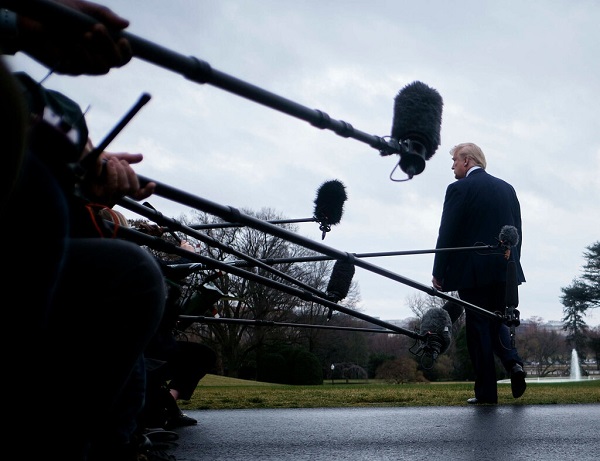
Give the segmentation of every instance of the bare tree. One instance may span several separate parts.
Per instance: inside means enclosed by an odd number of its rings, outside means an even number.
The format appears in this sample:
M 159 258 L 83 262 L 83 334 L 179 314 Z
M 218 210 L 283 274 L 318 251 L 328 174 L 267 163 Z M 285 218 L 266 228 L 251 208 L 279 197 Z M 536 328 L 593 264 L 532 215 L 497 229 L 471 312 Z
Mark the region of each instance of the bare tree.
M 218 351 L 223 375 L 239 376 L 240 370 L 250 370 L 256 367 L 264 348 L 273 344 L 298 344 L 310 351 L 317 349 L 323 335 L 322 330 L 297 328 L 276 325 L 276 323 L 327 324 L 329 309 L 317 303 L 309 302 L 260 282 L 256 282 L 242 276 L 229 274 L 212 282 L 225 294 L 231 295 L 236 301 L 225 298 L 218 302 L 218 312 L 221 317 L 257 321 L 265 321 L 269 323 L 239 324 L 224 323 L 195 324 L 192 329 L 195 335 Z M 203 231 L 218 244 L 199 242 L 200 253 L 216 260 L 228 262 L 249 259 L 245 264 L 237 264 L 245 271 L 297 289 L 307 286 L 324 294 L 333 263 L 329 260 L 313 261 L 302 261 L 316 255 L 316 253 L 286 240 L 246 226 L 227 227 L 217 225 L 222 222 L 204 213 L 198 213 L 193 217 L 196 223 L 215 226 Z M 263 209 L 256 213 L 246 209 L 243 213 L 264 221 L 275 221 L 284 219 L 271 209 Z M 343 304 L 348 307 L 354 304 L 358 298 L 358 289 L 355 283 Z M 297 232 L 297 226 L 293 224 L 280 224 L 286 230 Z M 255 264 L 256 259 L 263 264 Z M 198 289 L 193 284 L 191 290 Z
M 396 384 L 401 384 L 410 382 L 423 381 L 422 373 L 417 368 L 417 363 L 412 358 L 406 357 L 400 357 L 400 358 L 385 362 L 378 369 L 376 373 L 376 378 L 384 380 Z
M 554 331 L 548 331 L 540 327 L 540 324 L 533 322 L 524 328 L 520 327 L 522 330 L 519 337 L 520 343 L 520 352 L 524 361 L 532 363 L 536 370 L 538 376 L 546 376 L 557 371 L 556 363 L 565 363 L 570 356 L 570 351 L 569 351 L 564 337 Z
M 600 326 L 590 329 L 588 333 L 589 334 L 588 343 L 588 348 L 590 352 L 590 356 L 594 358 L 596 363 L 596 369 L 600 371 Z

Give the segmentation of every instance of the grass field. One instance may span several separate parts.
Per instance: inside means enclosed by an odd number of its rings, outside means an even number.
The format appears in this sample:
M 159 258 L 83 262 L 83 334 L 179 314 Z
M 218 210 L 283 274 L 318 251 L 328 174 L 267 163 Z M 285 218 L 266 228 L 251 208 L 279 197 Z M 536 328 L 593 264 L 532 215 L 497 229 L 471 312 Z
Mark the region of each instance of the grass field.
M 388 406 L 395 407 L 418 406 L 454 406 L 467 405 L 466 400 L 473 396 L 473 382 L 394 384 L 388 384 L 374 380 L 347 383 L 343 381 L 326 381 L 322 386 L 291 386 L 236 379 L 213 375 L 207 375 L 202 380 L 190 401 L 180 403 L 180 407 L 185 410 L 253 409 L 260 408 L 314 408 L 337 407 L 367 407 Z M 600 403 L 600 379 L 557 383 L 528 383 L 527 391 L 520 399 L 513 399 L 509 383 L 498 383 L 499 405 L 527 405 Z

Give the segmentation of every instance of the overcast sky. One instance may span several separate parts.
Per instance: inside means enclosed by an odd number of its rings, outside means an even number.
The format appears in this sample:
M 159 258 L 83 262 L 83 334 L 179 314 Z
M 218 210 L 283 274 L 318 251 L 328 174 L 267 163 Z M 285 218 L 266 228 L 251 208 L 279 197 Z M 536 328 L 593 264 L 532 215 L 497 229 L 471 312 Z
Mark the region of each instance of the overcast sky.
M 389 180 L 399 156 L 385 156 L 361 141 L 345 138 L 212 85 L 192 82 L 175 72 L 135 58 L 127 66 L 102 77 L 51 76 L 44 84 L 69 95 L 85 108 L 92 138 L 99 142 L 146 91 L 153 97 L 110 145 L 109 151 L 143 152 L 145 159 L 136 169 L 140 174 L 219 204 L 258 211 L 267 207 L 290 219 L 312 217 L 317 190 L 324 181 L 336 179 L 344 183 L 348 196 L 341 222 L 323 240 L 317 223 L 299 223 L 299 234 L 344 252 L 360 253 L 435 249 L 445 190 L 453 180 L 449 149 L 460 142 L 475 142 L 487 154 L 488 172 L 513 184 L 520 199 L 523 222 L 522 262 L 527 281 L 519 290 L 521 318 L 562 319 L 561 290 L 582 274 L 586 248 L 600 239 L 600 144 L 598 114 L 600 98 L 600 3 L 594 0 L 433 1 L 213 0 L 97 0 L 130 20 L 128 32 L 183 56 L 192 56 L 209 63 L 213 68 L 309 108 L 319 109 L 367 134 L 390 136 L 394 97 L 405 85 L 418 80 L 438 90 L 444 102 L 440 145 L 423 173 L 404 183 Z M 388 320 L 412 316 L 406 300 L 423 292 L 358 267 L 354 276 L 361 293 L 360 309 L 366 314 Z M 368 258 L 369 262 L 423 285 L 430 286 L 433 254 Z M 47 71 L 20 53 L 10 61 L 14 70 L 24 70 L 41 81 Z M 189 214 L 191 208 L 154 197 L 149 200 L 161 213 L 174 218 Z M 585 321 L 590 325 L 600 324 L 600 312 L 591 311 Z

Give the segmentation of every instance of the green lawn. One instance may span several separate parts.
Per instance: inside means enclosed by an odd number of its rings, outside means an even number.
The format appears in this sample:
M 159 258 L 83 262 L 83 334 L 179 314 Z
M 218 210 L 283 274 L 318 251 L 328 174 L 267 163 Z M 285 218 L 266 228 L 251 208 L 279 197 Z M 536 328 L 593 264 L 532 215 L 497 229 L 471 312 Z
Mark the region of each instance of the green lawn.
M 180 407 L 185 410 L 224 409 L 346 407 L 407 406 L 456 406 L 467 405 L 466 400 L 473 396 L 473 383 L 465 382 L 400 384 L 394 385 L 376 381 L 360 382 L 326 381 L 322 386 L 291 386 L 236 379 L 213 375 L 207 375 L 200 383 L 191 400 L 187 402 L 180 402 Z M 499 383 L 499 405 L 528 405 L 600 403 L 600 379 L 573 382 L 555 383 L 528 383 L 527 391 L 520 399 L 513 399 L 509 383 Z

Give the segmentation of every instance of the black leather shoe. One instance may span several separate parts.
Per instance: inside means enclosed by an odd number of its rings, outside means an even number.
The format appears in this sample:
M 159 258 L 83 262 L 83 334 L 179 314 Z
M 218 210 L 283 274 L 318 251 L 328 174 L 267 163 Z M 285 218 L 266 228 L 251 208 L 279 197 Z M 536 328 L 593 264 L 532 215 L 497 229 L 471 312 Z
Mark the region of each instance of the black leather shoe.
M 512 394 L 514 398 L 518 398 L 522 396 L 526 389 L 526 383 L 525 379 L 526 373 L 520 364 L 515 364 L 512 368 L 510 373 L 511 387 Z
M 183 413 L 181 413 L 173 417 L 168 418 L 164 428 L 167 430 L 175 429 L 176 428 L 186 426 L 195 425 L 197 424 L 197 420 Z
M 484 404 L 488 404 L 492 405 L 497 403 L 495 402 L 493 402 L 483 401 L 474 397 L 475 398 L 469 398 L 467 401 L 468 404 L 479 405 Z

